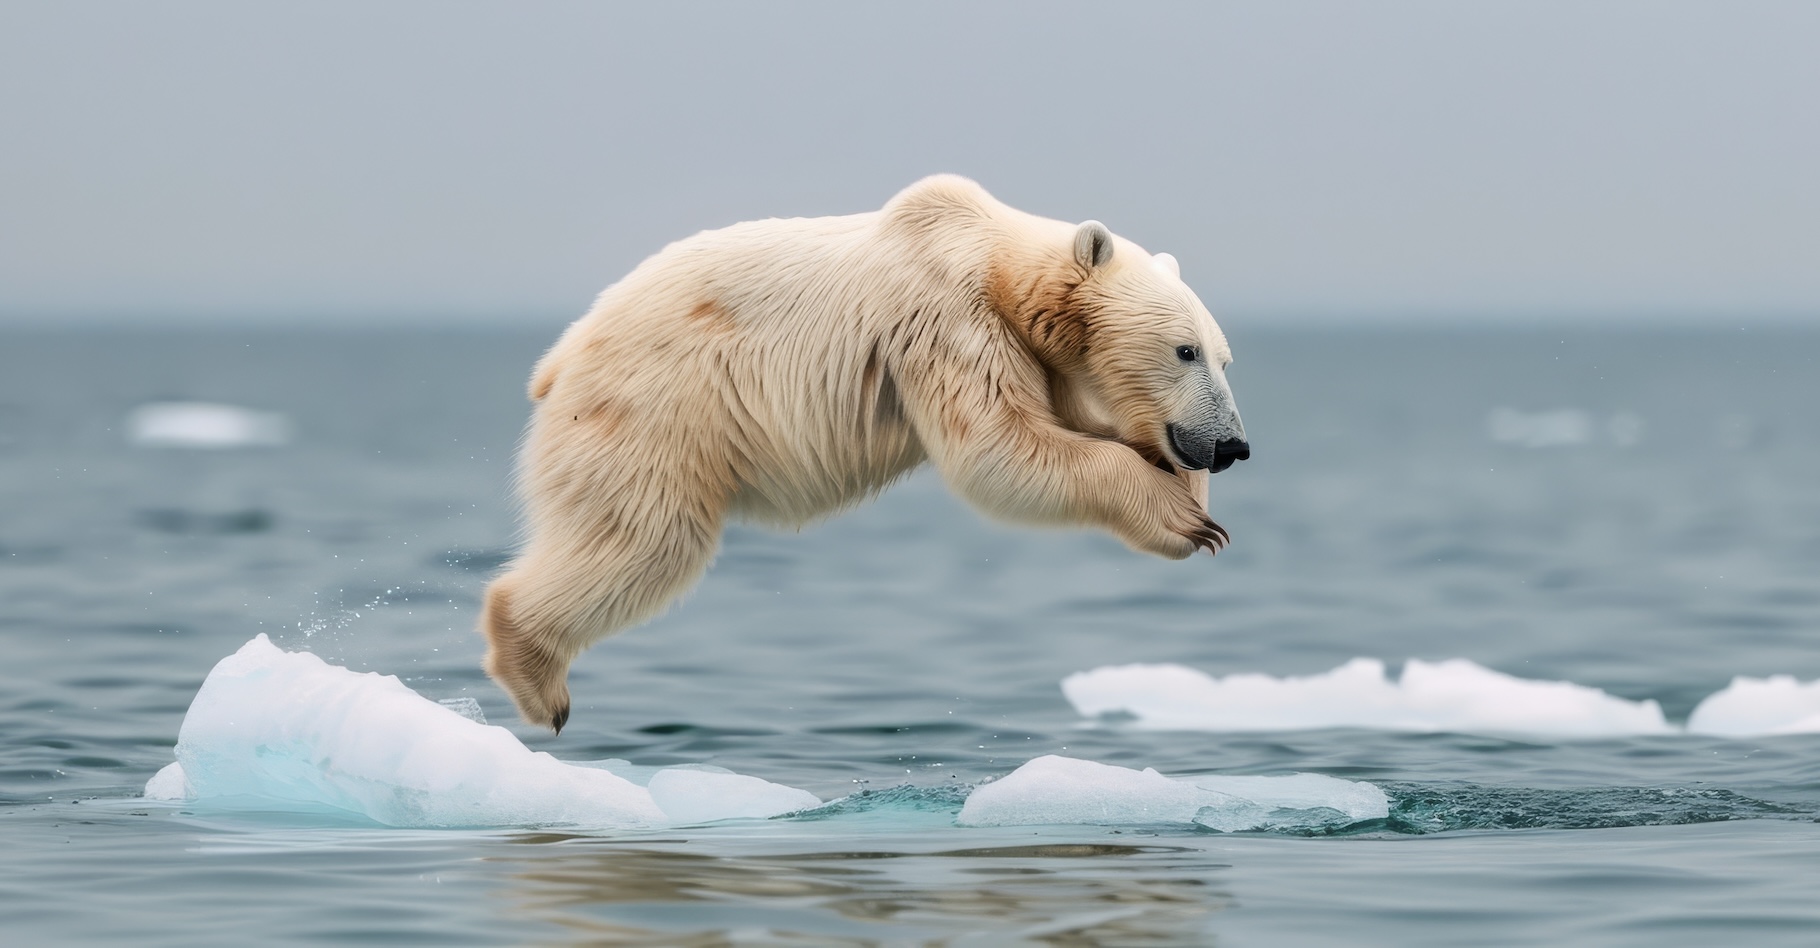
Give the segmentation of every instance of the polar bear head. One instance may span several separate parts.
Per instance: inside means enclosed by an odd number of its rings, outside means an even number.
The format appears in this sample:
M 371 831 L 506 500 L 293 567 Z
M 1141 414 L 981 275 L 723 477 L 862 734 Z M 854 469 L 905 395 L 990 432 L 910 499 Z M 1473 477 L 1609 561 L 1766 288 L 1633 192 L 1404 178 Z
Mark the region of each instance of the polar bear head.
M 1021 292 L 999 304 L 1049 374 L 1052 402 L 1062 423 L 1076 431 L 1121 440 L 1161 467 L 1218 472 L 1249 456 L 1249 444 L 1225 373 L 1233 358 L 1224 335 L 1206 307 L 1181 280 L 1175 259 L 1167 254 L 1151 255 L 1130 241 L 1114 236 L 1098 221 L 1086 221 L 1065 238 L 1059 228 L 1043 230 L 1048 252 L 1027 259 L 1045 271 L 1040 277 L 1011 281 Z

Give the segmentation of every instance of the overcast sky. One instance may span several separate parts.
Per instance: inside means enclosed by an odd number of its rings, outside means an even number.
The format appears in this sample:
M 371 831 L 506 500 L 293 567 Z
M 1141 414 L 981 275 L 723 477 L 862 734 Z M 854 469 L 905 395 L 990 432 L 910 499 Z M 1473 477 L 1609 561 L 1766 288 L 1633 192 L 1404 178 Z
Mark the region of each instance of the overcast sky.
M 912 179 L 941 170 L 971 175 L 1012 205 L 1062 219 L 1096 218 L 1154 251 L 1170 250 L 1216 315 L 1254 325 L 1304 318 L 1820 318 L 1820 3 L 1551 2 L 1489 3 L 745 3 L 84 3 L 0 1 L 0 323 L 349 320 L 562 325 L 644 256 L 693 231 L 757 217 L 835 214 L 874 209 Z

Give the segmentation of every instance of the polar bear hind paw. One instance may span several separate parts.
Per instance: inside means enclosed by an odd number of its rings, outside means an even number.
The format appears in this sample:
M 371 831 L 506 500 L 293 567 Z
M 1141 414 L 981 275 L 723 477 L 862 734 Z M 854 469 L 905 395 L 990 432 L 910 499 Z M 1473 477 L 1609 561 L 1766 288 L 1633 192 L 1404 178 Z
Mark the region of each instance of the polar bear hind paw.
M 559 734 L 570 717 L 571 703 L 566 681 L 568 662 L 542 645 L 514 620 L 508 591 L 502 583 L 497 582 L 488 590 L 483 608 L 481 626 L 489 645 L 484 664 L 485 671 L 513 700 L 521 716 L 529 723 L 547 726 Z

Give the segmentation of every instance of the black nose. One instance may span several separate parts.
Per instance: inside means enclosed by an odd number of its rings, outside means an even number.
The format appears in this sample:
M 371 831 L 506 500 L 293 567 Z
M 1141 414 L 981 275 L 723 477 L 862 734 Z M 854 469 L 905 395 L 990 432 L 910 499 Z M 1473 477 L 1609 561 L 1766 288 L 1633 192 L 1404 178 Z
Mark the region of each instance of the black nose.
M 1216 473 L 1224 471 L 1238 461 L 1250 459 L 1250 449 L 1247 441 L 1236 439 L 1230 439 L 1215 443 L 1213 461 L 1209 468 L 1211 472 Z

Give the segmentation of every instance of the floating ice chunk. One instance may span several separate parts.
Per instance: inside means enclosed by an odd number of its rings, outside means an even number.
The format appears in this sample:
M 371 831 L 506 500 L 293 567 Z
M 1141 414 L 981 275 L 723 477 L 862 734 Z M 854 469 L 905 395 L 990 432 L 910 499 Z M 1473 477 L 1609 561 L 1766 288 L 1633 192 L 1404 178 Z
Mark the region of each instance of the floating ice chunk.
M 216 665 L 197 694 L 180 729 L 176 763 L 147 782 L 146 798 L 290 809 L 349 811 L 392 826 L 491 826 L 567 824 L 591 828 L 632 828 L 771 816 L 820 804 L 811 794 L 750 777 L 692 772 L 671 779 L 661 770 L 650 778 L 661 794 L 601 768 L 573 765 L 527 748 L 506 729 L 482 725 L 415 693 L 394 677 L 333 667 L 312 654 L 282 652 L 262 634 Z
M 1313 774 L 1299 774 L 1283 777 L 1165 777 L 1152 769 L 1138 770 L 1052 755 L 1035 758 L 1000 780 L 975 789 L 964 804 L 957 822 L 969 826 L 1049 824 L 1197 824 L 1222 831 L 1335 828 L 1389 816 L 1388 799 L 1377 786 Z
M 161 402 L 141 405 L 130 413 L 127 420 L 128 439 L 140 447 L 215 449 L 281 445 L 289 440 L 290 426 L 287 418 L 281 414 L 257 411 L 231 405 L 202 402 Z
M 1149 768 L 1142 771 L 1048 754 L 1030 761 L 1002 779 L 977 788 L 967 799 L 957 820 L 964 825 L 1169 823 L 1189 824 L 1204 805 L 1233 802 L 1225 794 L 1209 794 L 1187 783 L 1172 780 Z
M 330 666 L 313 654 L 282 652 L 262 634 L 216 665 L 195 697 L 180 730 L 176 755 L 190 786 L 190 799 L 238 798 L 351 811 L 395 827 L 567 823 L 619 827 L 663 824 L 666 820 L 647 792 L 607 772 L 570 767 L 547 754 L 531 752 L 505 729 L 479 725 L 414 693 L 395 678 Z
M 1398 683 L 1389 680 L 1383 661 L 1358 657 L 1329 672 L 1299 678 L 1240 672 L 1220 679 L 1180 665 L 1133 665 L 1105 667 L 1072 675 L 1062 682 L 1063 693 L 1080 713 L 1091 717 L 1119 713 L 1135 716 L 1135 725 L 1143 728 L 1218 731 L 1266 731 L 1345 727 L 1421 732 L 1516 733 L 1572 737 L 1675 733 L 1654 700 L 1630 701 L 1575 683 L 1519 679 L 1459 658 L 1435 663 L 1409 660 Z
M 1721 736 L 1742 736 L 1820 733 L 1820 680 L 1803 684 L 1790 675 L 1776 675 L 1766 678 L 1735 677 L 1728 687 L 1707 697 L 1693 711 L 1688 722 L 1688 730 L 1694 733 Z

